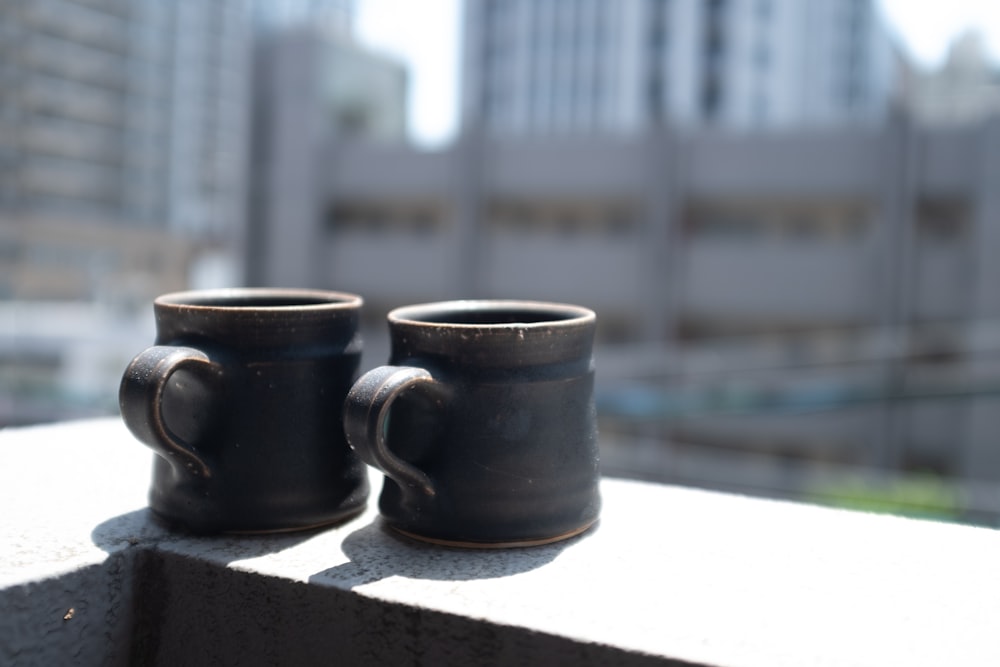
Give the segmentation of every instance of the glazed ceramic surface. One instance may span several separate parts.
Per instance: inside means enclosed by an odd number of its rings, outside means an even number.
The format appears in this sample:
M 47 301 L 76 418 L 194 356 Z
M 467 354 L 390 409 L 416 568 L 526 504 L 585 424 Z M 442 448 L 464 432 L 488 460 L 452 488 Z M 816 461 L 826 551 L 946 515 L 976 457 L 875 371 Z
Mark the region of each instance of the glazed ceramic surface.
M 361 349 L 358 325 L 361 298 L 350 294 L 311 290 L 239 289 L 177 293 L 162 296 L 153 303 L 157 330 L 156 344 L 138 355 L 124 372 L 119 394 L 122 417 L 131 432 L 156 452 L 150 500 L 152 510 L 170 523 L 201 533 L 285 531 L 337 522 L 363 509 L 369 489 L 363 465 L 344 440 L 341 412 L 344 397 L 358 373 Z
M 402 532 L 430 541 L 467 546 L 506 546 L 545 543 L 578 534 L 597 521 L 600 505 L 592 349 L 596 315 L 590 310 L 570 305 L 516 301 L 459 301 L 406 307 L 390 312 L 391 364 L 369 371 L 352 387 L 345 404 L 345 427 L 349 443 L 366 462 L 381 469 L 388 477 L 380 498 L 380 512 L 389 524 Z

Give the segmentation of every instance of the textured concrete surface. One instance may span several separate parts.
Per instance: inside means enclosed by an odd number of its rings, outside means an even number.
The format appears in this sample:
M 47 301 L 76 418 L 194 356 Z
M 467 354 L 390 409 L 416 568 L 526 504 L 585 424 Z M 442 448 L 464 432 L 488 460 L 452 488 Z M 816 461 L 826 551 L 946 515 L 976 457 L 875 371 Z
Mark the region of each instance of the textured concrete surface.
M 665 486 L 604 480 L 604 515 L 597 529 L 563 544 L 507 551 L 452 550 L 427 546 L 396 537 L 381 526 L 374 509 L 336 529 L 283 536 L 194 538 L 169 533 L 150 520 L 145 505 L 152 454 L 132 439 L 116 419 L 3 431 L 0 441 L 0 664 L 377 664 L 480 665 L 537 664 L 886 665 L 1000 665 L 1000 531 L 838 511 Z

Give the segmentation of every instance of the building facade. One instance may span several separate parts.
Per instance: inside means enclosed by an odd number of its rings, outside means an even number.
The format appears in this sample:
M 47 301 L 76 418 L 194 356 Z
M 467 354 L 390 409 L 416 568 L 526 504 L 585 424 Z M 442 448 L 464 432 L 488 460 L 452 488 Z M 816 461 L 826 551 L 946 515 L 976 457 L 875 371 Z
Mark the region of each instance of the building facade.
M 908 74 L 905 89 L 905 98 L 907 106 L 918 121 L 923 124 L 937 126 L 953 126 L 973 123 L 1000 112 L 1000 65 L 991 62 L 982 36 L 974 32 L 969 32 L 956 39 L 952 44 L 945 61 L 936 69 L 914 67 Z
M 463 124 L 506 134 L 631 132 L 657 124 L 751 129 L 874 123 L 886 118 L 896 83 L 891 41 L 874 2 L 867 0 L 627 0 L 611 3 L 598 0 L 466 0 L 463 39 Z
M 139 271 L 123 283 L 143 287 L 135 297 L 142 300 L 176 284 L 176 265 L 161 273 L 156 262 L 137 266 L 133 260 L 167 233 L 197 248 L 231 244 L 241 232 L 244 214 L 249 40 L 247 9 L 243 0 L 155 3 L 132 0 L 43 0 L 28 2 L 16 0 L 0 7 L 3 90 L 0 106 L 0 295 L 12 299 L 87 299 L 107 297 L 99 294 L 124 265 Z M 94 230 L 94 237 L 130 239 L 98 250 L 93 243 L 72 243 L 80 234 L 56 236 L 40 232 L 74 224 Z M 52 263 L 51 274 L 66 275 L 66 280 L 24 280 L 24 275 L 39 275 Z M 135 238 L 146 229 L 149 239 Z
M 312 140 L 349 136 L 403 137 L 406 78 L 401 66 L 363 51 L 349 39 L 353 0 L 168 0 L 11 0 L 0 4 L 0 352 L 0 425 L 113 411 L 117 382 L 128 359 L 151 340 L 149 307 L 154 296 L 173 290 L 238 284 L 237 258 L 253 250 L 245 237 L 249 181 L 263 188 L 251 203 L 267 198 L 270 212 L 294 225 L 300 191 L 267 180 L 273 163 L 287 164 L 306 143 L 294 141 L 304 130 Z M 254 44 L 261 54 L 281 52 L 280 62 L 254 80 Z M 269 127 L 268 142 L 251 143 L 250 121 Z M 294 59 L 306 52 L 317 56 L 316 61 Z M 255 94 L 260 114 L 251 115 Z M 304 30 L 317 38 L 298 39 Z
M 58 0 L 14 1 L 0 7 L 3 57 L 0 61 L 4 83 L 0 104 L 0 211 L 7 217 L 36 215 L 100 219 L 197 235 L 231 232 L 242 217 L 248 43 L 246 9 L 242 0 L 218 0 L 202 3 L 153 3 L 128 0 Z
M 113 413 L 117 383 L 128 359 L 152 340 L 150 304 L 155 295 L 189 286 L 222 256 L 238 252 L 244 219 L 250 22 L 246 0 L 207 0 L 203 2 L 150 2 L 143 0 L 8 0 L 0 5 L 0 425 Z
M 374 366 L 387 359 L 384 318 L 390 308 L 408 303 L 470 297 L 525 298 L 579 303 L 596 309 L 599 321 L 598 380 L 607 470 L 722 488 L 788 493 L 828 470 L 922 471 L 974 484 L 1000 481 L 1000 448 L 996 447 L 1000 369 L 994 362 L 1000 307 L 1000 266 L 995 257 L 1000 215 L 1000 122 L 933 132 L 900 119 L 881 127 L 750 135 L 655 130 L 642 136 L 536 140 L 468 136 L 447 150 L 429 153 L 392 145 L 330 144 L 314 153 L 309 172 L 319 175 L 308 217 L 274 219 L 262 225 L 286 241 L 259 245 L 269 254 L 255 265 L 282 267 L 260 283 L 316 285 L 364 294 L 367 314 L 366 363 Z M 616 433 L 630 444 L 616 449 Z
M 251 284 L 270 283 L 294 284 L 302 278 L 297 274 L 298 254 L 312 252 L 304 233 L 320 215 L 318 189 L 324 176 L 317 170 L 316 156 L 327 146 L 356 143 L 404 144 L 406 131 L 407 72 L 400 63 L 365 50 L 345 36 L 303 26 L 260 37 L 255 45 L 253 75 L 254 98 L 249 169 L 250 184 L 245 272 L 245 281 Z

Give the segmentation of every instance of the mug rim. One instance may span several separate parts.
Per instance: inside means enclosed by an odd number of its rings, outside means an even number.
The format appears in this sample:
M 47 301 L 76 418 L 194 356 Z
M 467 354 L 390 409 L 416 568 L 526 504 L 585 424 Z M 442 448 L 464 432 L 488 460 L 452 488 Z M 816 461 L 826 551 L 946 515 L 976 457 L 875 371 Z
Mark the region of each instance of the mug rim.
M 566 303 L 531 300 L 503 299 L 460 299 L 409 305 L 396 308 L 389 312 L 387 318 L 390 323 L 432 328 L 496 330 L 575 327 L 595 322 L 597 313 L 586 307 Z M 464 322 L 429 319 L 433 316 L 442 316 L 471 313 L 508 312 L 512 310 L 554 316 L 549 318 L 530 321 L 492 322 Z
M 363 303 L 362 297 L 356 294 L 338 291 L 307 288 L 233 287 L 175 291 L 157 296 L 154 300 L 154 305 L 158 307 L 179 308 L 197 311 L 258 312 L 281 312 L 311 310 L 347 310 L 360 307 Z M 235 303 L 240 299 L 251 300 L 268 298 L 292 300 L 296 299 L 313 300 L 305 303 L 285 303 L 270 305 L 264 305 L 251 303 L 243 304 Z M 231 299 L 234 303 L 220 303 Z

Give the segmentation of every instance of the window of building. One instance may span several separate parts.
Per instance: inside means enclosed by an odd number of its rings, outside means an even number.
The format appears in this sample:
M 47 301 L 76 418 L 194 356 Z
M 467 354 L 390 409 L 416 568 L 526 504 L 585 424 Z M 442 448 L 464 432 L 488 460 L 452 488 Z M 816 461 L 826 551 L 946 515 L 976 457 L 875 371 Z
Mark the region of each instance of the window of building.
M 662 82 L 656 73 L 651 72 L 647 81 L 646 102 L 648 116 L 651 120 L 656 121 L 662 120 L 664 116 L 664 109 L 663 98 L 664 94 Z
M 968 209 L 962 202 L 946 199 L 926 199 L 918 203 L 917 210 L 917 229 L 920 237 L 937 242 L 947 242 L 960 240 L 968 234 Z
M 722 66 L 726 51 L 724 23 L 724 14 L 727 4 L 725 0 L 709 0 L 705 6 L 702 49 L 703 70 L 700 94 L 700 107 L 704 119 L 710 121 L 717 118 L 721 109 L 723 96 L 722 75 Z
M 701 93 L 701 108 L 703 116 L 707 120 L 711 120 L 718 117 L 721 105 L 722 91 L 718 80 L 713 77 L 703 82 Z
M 610 236 L 626 236 L 634 230 L 635 226 L 635 216 L 631 211 L 622 209 L 620 210 L 613 210 L 608 213 L 606 220 L 606 229 Z

